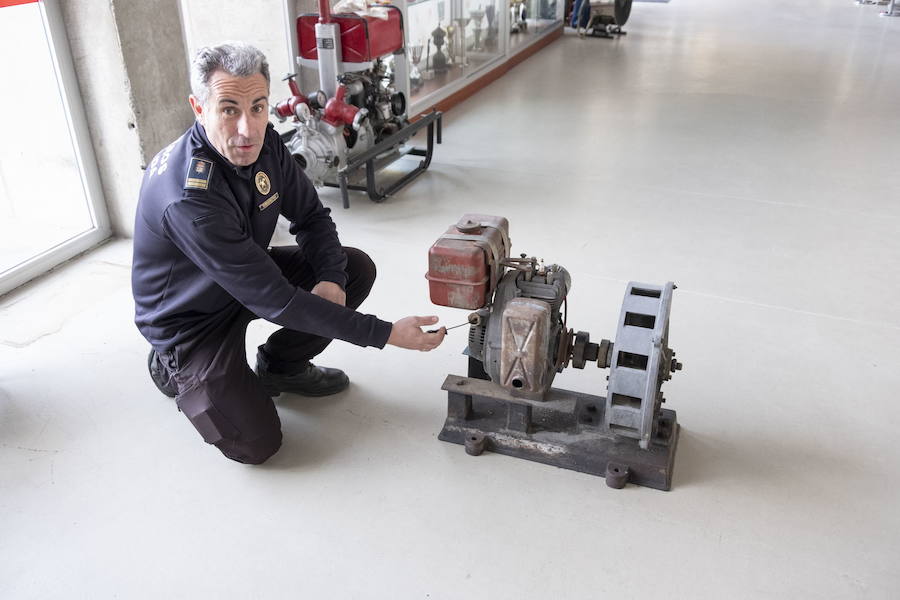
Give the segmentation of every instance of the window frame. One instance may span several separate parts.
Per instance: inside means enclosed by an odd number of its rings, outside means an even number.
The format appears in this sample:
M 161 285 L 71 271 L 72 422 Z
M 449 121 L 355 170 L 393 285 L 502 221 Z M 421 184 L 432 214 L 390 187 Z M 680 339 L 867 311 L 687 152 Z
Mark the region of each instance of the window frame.
M 96 161 L 63 19 L 58 0 L 25 0 L 16 4 L 36 3 L 40 12 L 63 108 L 82 186 L 86 197 L 93 228 L 45 250 L 23 262 L 0 273 L 0 296 L 49 271 L 66 261 L 98 245 L 112 235 L 106 203 L 104 199 Z

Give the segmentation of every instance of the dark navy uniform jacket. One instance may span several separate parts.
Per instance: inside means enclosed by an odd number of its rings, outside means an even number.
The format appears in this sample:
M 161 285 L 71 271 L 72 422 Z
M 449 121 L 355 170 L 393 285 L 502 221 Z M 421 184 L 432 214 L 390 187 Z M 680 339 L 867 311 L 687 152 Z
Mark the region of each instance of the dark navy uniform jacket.
M 328 208 L 322 206 L 313 186 L 292 159 L 271 124 L 256 164 L 237 168 L 211 147 L 203 127 L 197 123 L 154 158 L 143 178 L 135 224 L 132 285 L 136 308 L 136 323 L 141 333 L 159 351 L 164 351 L 236 317 L 246 307 L 257 316 L 288 328 L 366 346 L 385 346 L 392 324 L 331 302 L 290 284 L 266 252 L 280 213 L 291 222 L 290 230 L 319 279 L 346 286 L 346 259 Z

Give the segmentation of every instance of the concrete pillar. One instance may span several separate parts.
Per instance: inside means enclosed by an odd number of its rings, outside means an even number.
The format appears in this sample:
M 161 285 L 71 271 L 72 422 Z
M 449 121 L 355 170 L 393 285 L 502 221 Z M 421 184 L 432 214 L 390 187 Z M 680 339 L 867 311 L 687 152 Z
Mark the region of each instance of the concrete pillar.
M 186 55 L 177 0 L 110 0 L 106 2 L 85 2 L 78 0 L 60 0 L 70 46 L 113 230 L 117 235 L 129 237 L 133 234 L 133 221 L 143 169 L 158 151 L 181 134 L 193 122 L 187 99 L 189 87 Z
M 187 99 L 190 93 L 188 62 L 184 42 L 178 0 L 113 0 L 112 5 L 130 86 L 132 105 L 142 152 L 142 169 L 162 149 L 183 133 L 194 119 Z

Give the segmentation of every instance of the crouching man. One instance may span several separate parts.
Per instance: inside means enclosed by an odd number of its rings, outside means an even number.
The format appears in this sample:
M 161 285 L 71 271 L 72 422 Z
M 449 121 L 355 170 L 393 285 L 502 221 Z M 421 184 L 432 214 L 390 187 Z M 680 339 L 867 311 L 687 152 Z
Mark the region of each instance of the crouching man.
M 282 392 L 313 396 L 334 395 L 350 383 L 343 371 L 313 365 L 310 361 L 334 339 L 382 349 L 386 344 L 428 352 L 440 344 L 446 332 L 426 333 L 419 327 L 436 323 L 437 317 L 407 317 L 391 323 L 356 310 L 369 293 L 375 279 L 376 267 L 365 252 L 341 245 L 329 210 L 323 207 L 316 192 L 268 122 L 269 69 L 261 51 L 240 43 L 200 49 L 192 64 L 190 104 L 197 120 L 191 128 L 154 158 L 143 179 L 135 224 L 132 282 L 138 328 L 152 346 L 148 362 L 151 377 L 162 392 L 176 398 L 177 404 L 206 442 L 214 445 L 227 457 L 243 463 L 261 464 L 278 450 L 282 441 L 281 426 L 272 398 Z M 258 350 L 255 372 L 246 362 L 245 328 L 256 317 L 281 325 Z M 289 219 L 296 246 L 268 248 L 279 214 Z

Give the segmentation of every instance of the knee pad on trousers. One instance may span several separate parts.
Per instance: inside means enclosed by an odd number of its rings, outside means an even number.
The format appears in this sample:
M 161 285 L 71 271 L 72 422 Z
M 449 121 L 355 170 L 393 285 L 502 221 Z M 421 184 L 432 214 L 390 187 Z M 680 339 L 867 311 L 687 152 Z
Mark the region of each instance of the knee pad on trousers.
M 222 440 L 214 445 L 229 459 L 246 464 L 258 465 L 264 463 L 280 449 L 282 442 L 282 434 L 280 430 L 272 435 L 249 441 L 238 440 L 232 441 Z

